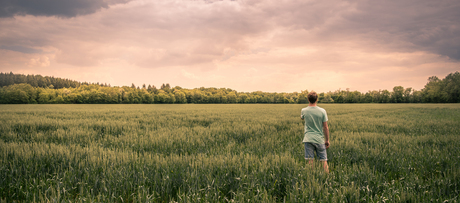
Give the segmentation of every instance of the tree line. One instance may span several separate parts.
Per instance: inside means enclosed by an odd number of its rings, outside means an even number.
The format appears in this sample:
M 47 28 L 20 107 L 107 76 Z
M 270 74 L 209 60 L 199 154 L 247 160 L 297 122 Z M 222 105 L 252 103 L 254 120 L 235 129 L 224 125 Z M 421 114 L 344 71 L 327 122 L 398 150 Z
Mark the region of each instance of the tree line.
M 100 83 L 90 83 L 38 75 L 31 75 L 15 74 L 11 73 L 0 73 L 0 104 L 143 104 L 175 104 L 194 103 L 198 104 L 237 103 L 308 103 L 307 96 L 308 90 L 290 93 L 272 93 L 259 91 L 251 92 L 240 92 L 227 88 L 207 88 L 203 87 L 191 89 L 182 88 L 178 86 L 172 87 L 168 84 L 163 84 L 160 88 L 144 84 L 140 87 L 135 85 L 118 87 Z M 455 72 L 448 75 L 443 79 L 433 76 L 428 78 L 428 82 L 422 90 L 416 90 L 399 86 L 395 86 L 392 91 L 386 90 L 375 90 L 362 93 L 358 91 L 340 90 L 319 93 L 319 103 L 460 103 L 460 72 Z
M 54 89 L 69 88 L 74 88 L 78 87 L 83 84 L 89 84 L 85 82 L 83 83 L 77 81 L 46 76 L 44 77 L 40 75 L 30 75 L 18 74 L 14 74 L 12 72 L 8 73 L 0 73 L 0 87 L 8 86 L 11 85 L 24 83 L 29 84 L 33 87 L 50 88 Z

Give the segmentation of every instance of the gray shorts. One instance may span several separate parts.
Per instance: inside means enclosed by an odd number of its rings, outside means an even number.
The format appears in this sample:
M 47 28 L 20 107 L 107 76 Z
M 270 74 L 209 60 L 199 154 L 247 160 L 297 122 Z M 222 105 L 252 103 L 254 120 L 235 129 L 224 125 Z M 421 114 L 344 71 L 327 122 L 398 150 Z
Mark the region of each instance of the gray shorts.
M 327 157 L 326 148 L 325 144 L 319 144 L 307 142 L 305 142 L 305 159 L 308 160 L 314 159 L 315 155 L 314 153 L 316 152 L 316 154 L 318 157 L 320 161 L 327 161 Z

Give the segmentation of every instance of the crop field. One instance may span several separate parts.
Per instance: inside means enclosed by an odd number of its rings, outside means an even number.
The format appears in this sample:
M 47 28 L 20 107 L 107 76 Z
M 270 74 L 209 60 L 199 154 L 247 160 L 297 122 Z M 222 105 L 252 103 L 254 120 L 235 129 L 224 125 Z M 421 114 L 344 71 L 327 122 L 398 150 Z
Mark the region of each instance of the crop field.
M 460 202 L 460 104 L 319 104 L 328 112 L 331 143 L 328 153 L 330 173 L 326 175 L 320 166 L 310 167 L 303 158 L 303 124 L 300 118 L 300 110 L 307 105 L 289 104 L 209 104 L 204 105 L 186 104 L 182 105 L 0 105 L 0 202 L 225 202 Z

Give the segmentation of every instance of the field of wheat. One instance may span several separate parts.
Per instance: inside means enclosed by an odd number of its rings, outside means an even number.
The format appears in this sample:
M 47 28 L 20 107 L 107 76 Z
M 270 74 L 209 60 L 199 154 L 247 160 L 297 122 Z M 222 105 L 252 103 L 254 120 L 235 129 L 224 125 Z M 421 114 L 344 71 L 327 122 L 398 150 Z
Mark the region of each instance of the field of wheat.
M 305 105 L 238 104 L 186 105 L 0 105 L 0 201 L 55 202 L 273 202 L 460 202 L 460 104 L 321 104 L 328 112 L 331 143 L 328 153 L 330 173 L 326 175 L 320 166 L 314 167 L 307 165 L 303 157 L 303 125 L 299 112 Z

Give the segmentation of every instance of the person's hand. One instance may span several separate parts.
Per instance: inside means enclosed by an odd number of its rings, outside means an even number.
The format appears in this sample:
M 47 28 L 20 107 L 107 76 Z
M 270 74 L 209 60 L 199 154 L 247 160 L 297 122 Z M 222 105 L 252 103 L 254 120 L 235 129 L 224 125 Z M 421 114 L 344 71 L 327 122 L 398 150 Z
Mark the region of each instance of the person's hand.
M 329 141 L 326 141 L 325 143 L 326 149 L 329 148 L 330 145 Z

